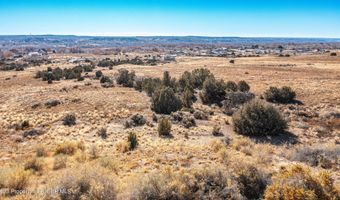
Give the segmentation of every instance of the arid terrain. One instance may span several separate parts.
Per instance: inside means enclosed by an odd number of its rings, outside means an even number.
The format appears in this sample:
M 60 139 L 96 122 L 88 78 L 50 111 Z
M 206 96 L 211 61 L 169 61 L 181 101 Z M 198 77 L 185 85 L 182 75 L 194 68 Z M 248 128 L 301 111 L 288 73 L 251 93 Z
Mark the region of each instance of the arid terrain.
M 313 54 L 301 54 L 284 57 L 273 55 L 265 55 L 258 57 L 239 57 L 235 58 L 200 56 L 178 56 L 174 62 L 145 65 L 123 64 L 111 68 L 95 66 L 92 72 L 82 73 L 85 79 L 79 82 L 75 79 L 54 81 L 51 85 L 34 76 L 39 72 L 51 67 L 69 68 L 77 65 L 67 61 L 74 58 L 114 59 L 114 55 L 77 54 L 57 53 L 51 56 L 52 63 L 26 67 L 24 71 L 0 71 L 0 166 L 0 191 L 12 185 L 1 181 L 8 176 L 18 180 L 24 179 L 21 187 L 14 183 L 13 189 L 23 190 L 23 195 L 15 193 L 0 195 L 0 199 L 53 199 L 44 192 L 36 192 L 57 187 L 61 180 L 67 181 L 67 177 L 77 176 L 87 170 L 102 174 L 114 181 L 116 199 L 141 199 L 136 190 L 147 183 L 140 183 L 153 174 L 176 174 L 184 177 L 193 170 L 213 170 L 226 168 L 238 174 L 238 170 L 252 166 L 268 177 L 266 185 L 270 185 L 280 170 L 297 165 L 310 169 L 312 174 L 327 171 L 334 182 L 334 196 L 324 199 L 336 199 L 340 186 L 340 52 L 335 56 L 331 56 L 327 53 Z M 264 92 L 272 86 L 278 87 L 289 86 L 296 92 L 296 103 L 283 104 L 271 103 L 289 123 L 286 133 L 272 136 L 250 137 L 234 132 L 232 116 L 225 114 L 222 108 L 216 105 L 204 105 L 196 92 L 197 101 L 193 103 L 192 109 L 206 114 L 208 119 L 195 119 L 195 125 L 188 128 L 179 123 L 172 122 L 171 137 L 159 137 L 158 124 L 151 107 L 151 99 L 144 91 L 140 92 L 134 89 L 117 84 L 115 76 L 120 68 L 135 72 L 136 77 L 162 78 L 165 71 L 178 80 L 184 72 L 200 68 L 208 69 L 218 79 L 237 82 L 244 80 L 249 84 L 251 92 L 259 99 L 263 98 Z M 126 127 L 125 122 L 135 114 L 143 115 L 146 120 L 145 125 Z M 100 70 L 104 75 L 114 79 L 114 87 L 102 87 L 95 73 Z M 132 150 L 126 148 L 129 132 L 135 133 L 138 139 L 138 146 Z M 76 123 L 71 126 L 64 126 L 63 117 L 72 112 L 76 117 Z M 169 183 L 166 179 L 163 185 L 169 184 L 185 194 L 186 186 L 177 186 L 184 183 L 176 179 Z M 68 145 L 71 152 L 58 153 L 62 145 Z M 212 134 L 214 127 L 219 127 L 221 134 L 217 136 Z M 57 100 L 58 104 L 50 106 L 46 103 L 52 100 Z M 97 197 L 90 197 L 87 199 L 104 199 Z M 215 199 L 213 195 L 204 199 Z M 105 136 L 99 134 L 105 129 Z M 229 199 L 243 199 L 240 196 Z M 67 197 L 63 199 L 81 199 Z M 14 169 L 18 172 L 7 172 Z

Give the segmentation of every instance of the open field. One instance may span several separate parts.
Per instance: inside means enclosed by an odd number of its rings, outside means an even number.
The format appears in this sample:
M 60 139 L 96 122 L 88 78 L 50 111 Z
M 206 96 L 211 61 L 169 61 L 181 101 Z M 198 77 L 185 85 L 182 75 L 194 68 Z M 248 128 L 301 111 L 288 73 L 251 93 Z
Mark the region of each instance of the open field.
M 115 84 L 115 87 L 103 88 L 98 79 L 87 78 L 83 81 L 67 80 L 55 81 L 51 84 L 34 78 L 37 71 L 49 68 L 76 66 L 66 63 L 65 56 L 79 57 L 100 57 L 92 54 L 53 55 L 54 63 L 28 68 L 23 71 L 0 71 L 0 163 L 3 168 L 23 165 L 36 156 L 37 148 L 42 148 L 46 151 L 43 156 L 38 158 L 43 168 L 30 173 L 27 188 L 30 192 L 49 187 L 65 173 L 85 167 L 93 168 L 106 174 L 115 180 L 118 200 L 130 198 L 132 189 L 137 180 L 158 170 L 165 171 L 170 169 L 176 172 L 187 170 L 205 168 L 234 167 L 242 163 L 250 163 L 268 174 L 275 174 L 282 168 L 298 163 L 309 166 L 315 172 L 328 170 L 338 189 L 340 184 L 340 68 L 340 56 L 338 51 L 338 56 L 329 56 L 329 54 L 311 55 L 301 55 L 286 57 L 271 56 L 235 58 L 234 65 L 225 57 L 177 57 L 175 62 L 153 66 L 125 64 L 108 68 L 96 67 L 93 72 L 88 73 L 88 77 L 94 77 L 96 71 L 101 70 L 104 75 L 111 77 L 122 68 L 135 71 L 137 76 L 162 78 L 164 71 L 169 71 L 171 76 L 178 79 L 185 71 L 190 71 L 202 67 L 208 69 L 219 79 L 238 82 L 244 80 L 250 85 L 250 89 L 258 98 L 271 86 L 290 86 L 297 94 L 296 99 L 303 104 L 280 104 L 275 105 L 288 121 L 288 135 L 255 138 L 239 135 L 233 131 L 232 117 L 224 114 L 218 106 L 203 105 L 200 99 L 192 105 L 194 109 L 210 113 L 208 120 L 196 120 L 196 126 L 186 128 L 179 124 L 172 124 L 172 138 L 160 138 L 157 131 L 157 122 L 152 121 L 153 115 L 150 99 L 145 93 Z M 55 170 L 56 150 L 57 146 L 69 142 L 77 142 L 76 152 L 72 155 L 65 155 L 65 166 Z M 317 165 L 295 159 L 296 151 L 303 152 L 307 147 L 321 149 L 330 153 L 322 153 L 323 158 L 318 157 Z M 143 115 L 149 121 L 145 125 L 125 129 L 124 122 L 135 113 Z M 125 152 L 123 147 L 129 132 L 137 133 L 139 146 L 134 150 Z M 17 199 L 41 199 L 37 193 L 11 196 L 0 196 L 0 198 Z M 76 115 L 76 124 L 72 126 L 64 126 L 62 120 L 65 115 L 72 112 Z M 214 126 L 220 126 L 223 136 L 218 137 L 211 135 Z M 49 108 L 43 104 L 50 100 L 60 100 L 60 104 Z M 24 133 L 32 129 L 39 130 L 41 134 L 24 137 Z M 101 128 L 107 129 L 107 137 L 103 138 L 97 135 Z M 21 129 L 15 126 L 27 120 L 28 126 Z M 111 57 L 107 55 L 100 58 Z

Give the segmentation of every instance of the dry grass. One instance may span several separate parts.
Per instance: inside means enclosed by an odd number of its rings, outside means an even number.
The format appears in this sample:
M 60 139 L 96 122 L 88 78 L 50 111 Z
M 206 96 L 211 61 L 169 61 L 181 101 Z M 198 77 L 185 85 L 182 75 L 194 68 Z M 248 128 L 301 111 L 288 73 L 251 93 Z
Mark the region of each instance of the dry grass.
M 0 188 L 5 188 L 11 190 L 21 190 L 25 189 L 28 185 L 29 183 L 30 175 L 29 171 L 26 171 L 23 167 L 17 166 L 10 166 L 12 167 L 1 168 L 0 171 Z
M 30 158 L 25 162 L 24 167 L 25 170 L 32 170 L 34 172 L 39 173 L 41 174 L 44 168 L 45 163 L 44 162 L 43 158 L 39 158 L 34 157 Z
M 110 199 L 115 200 L 117 195 L 115 183 L 109 176 L 108 177 L 106 172 L 102 170 L 99 166 L 95 166 L 91 167 L 86 165 L 82 167 L 78 166 L 77 168 L 70 169 L 60 176 L 54 182 L 50 183 L 51 188 L 46 189 L 57 189 L 65 192 L 61 192 L 52 194 L 46 194 L 45 199 L 56 199 L 54 198 L 63 199 L 94 199 L 101 200 Z
M 64 168 L 66 168 L 67 164 L 67 156 L 63 155 L 58 155 L 54 157 L 53 168 L 53 170 L 58 170 Z
M 71 155 L 75 154 L 78 149 L 83 150 L 84 150 L 85 147 L 84 147 L 82 142 L 64 142 L 59 144 L 58 144 L 55 150 L 55 154 L 60 154 Z
M 340 198 L 340 194 L 334 186 L 333 181 L 329 173 L 325 172 L 316 173 L 312 173 L 309 168 L 301 165 L 294 165 L 286 169 L 285 169 L 278 173 L 273 177 L 273 183 L 266 189 L 265 196 L 265 200 L 288 199 L 295 199 L 299 200 L 310 199 L 323 199 L 327 200 L 338 199 Z

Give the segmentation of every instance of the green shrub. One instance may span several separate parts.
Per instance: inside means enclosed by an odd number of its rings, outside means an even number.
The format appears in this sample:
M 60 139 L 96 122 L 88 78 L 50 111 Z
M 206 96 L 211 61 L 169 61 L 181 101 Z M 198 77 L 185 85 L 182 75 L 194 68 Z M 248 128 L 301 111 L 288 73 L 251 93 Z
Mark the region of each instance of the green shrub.
M 191 74 L 191 81 L 194 88 L 202 89 L 204 83 L 206 79 L 214 77 L 213 76 L 213 75 L 209 70 L 204 68 L 199 68 L 201 69 L 194 69 Z
M 238 85 L 233 81 L 228 81 L 226 84 L 226 90 L 230 92 L 236 92 L 238 89 Z
M 238 164 L 236 171 L 235 169 L 236 180 L 238 183 L 240 191 L 240 193 L 248 199 L 262 199 L 264 193 L 267 185 L 268 183 L 268 177 L 261 171 L 254 166 L 249 164 Z
M 136 77 L 134 81 L 133 88 L 134 86 L 134 89 L 140 92 L 144 91 L 143 90 L 143 86 L 144 78 L 142 77 Z
M 192 90 L 187 87 L 182 93 L 181 95 L 182 105 L 187 108 L 191 108 L 193 103 L 194 102 L 196 98 Z
M 117 84 L 119 84 L 125 87 L 133 87 L 134 80 L 135 76 L 135 72 L 134 71 L 130 72 L 126 69 L 119 69 L 117 75 L 116 73 L 116 78 Z
M 79 77 L 78 77 L 77 81 L 84 81 L 85 79 L 85 78 L 81 76 Z
M 170 122 L 169 118 L 162 118 L 159 120 L 158 129 L 159 136 L 170 136 L 171 130 L 171 120 Z
M 225 90 L 225 85 L 223 81 L 216 81 L 215 78 L 211 77 L 209 77 L 209 78 L 205 80 L 203 86 L 202 90 L 200 94 L 200 97 L 204 105 L 205 104 L 209 104 L 207 105 L 214 104 L 214 103 L 220 105 L 221 101 L 223 101 L 226 93 Z
M 282 89 L 275 87 L 270 87 L 264 94 L 265 98 L 268 102 L 281 103 L 290 103 L 294 101 L 295 100 L 296 94 L 290 87 L 285 86 L 281 88 Z
M 107 129 L 103 127 L 98 131 L 98 137 L 99 135 L 102 139 L 106 139 L 108 137 L 107 133 Z
M 157 113 L 164 114 L 169 114 L 172 112 L 174 112 L 181 109 L 182 108 L 182 104 L 181 101 L 174 92 L 172 88 L 168 87 L 165 87 L 158 90 L 153 94 L 152 98 L 152 102 L 151 109 Z
M 84 72 L 92 72 L 95 67 L 91 65 L 85 65 L 83 66 Z
M 253 136 L 256 135 L 273 135 L 281 133 L 287 128 L 287 124 L 277 109 L 270 105 L 257 100 L 252 100 L 246 104 L 234 114 L 232 118 L 235 132 L 241 134 Z
M 242 80 L 238 82 L 238 87 L 239 91 L 244 92 L 248 92 L 250 89 L 250 87 L 246 81 Z
M 112 83 L 112 80 L 107 76 L 102 76 L 100 80 L 100 83 Z
M 225 100 L 223 102 L 223 109 L 224 113 L 228 115 L 232 115 L 240 106 L 256 97 L 255 96 L 255 95 L 251 93 L 245 92 L 227 92 L 225 96 Z
M 98 78 L 99 78 L 103 76 L 103 75 L 102 71 L 98 70 L 100 71 L 96 71 L 95 75 L 97 79 Z
M 98 66 L 101 67 L 107 67 L 114 66 L 114 62 L 109 58 L 105 58 L 105 59 L 99 61 Z
M 191 73 L 187 71 L 185 71 L 178 80 L 178 89 L 181 93 L 182 92 L 187 88 L 192 88 L 192 91 L 194 87 L 192 83 L 192 78 L 193 80 Z
M 129 132 L 128 138 L 129 150 L 133 150 L 137 147 L 138 143 L 138 139 L 136 134 L 132 132 Z
M 72 126 L 76 124 L 76 117 L 74 113 L 68 113 L 70 114 L 66 114 L 63 119 L 63 125 L 68 126 Z
M 156 90 L 157 91 L 160 88 L 162 83 L 161 79 L 157 78 L 145 78 L 143 81 L 142 87 L 145 92 L 146 92 L 148 96 L 152 96 Z
M 163 75 L 162 84 L 167 87 L 170 87 L 171 85 L 171 77 L 168 71 L 164 71 Z

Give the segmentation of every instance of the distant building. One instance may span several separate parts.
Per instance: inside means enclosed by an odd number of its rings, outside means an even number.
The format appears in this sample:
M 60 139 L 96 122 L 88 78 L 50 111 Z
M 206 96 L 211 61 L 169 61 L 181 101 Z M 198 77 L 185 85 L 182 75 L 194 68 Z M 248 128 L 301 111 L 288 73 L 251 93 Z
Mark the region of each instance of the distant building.
M 176 61 L 176 55 L 165 55 L 164 57 L 164 61 L 171 62 L 172 61 Z

